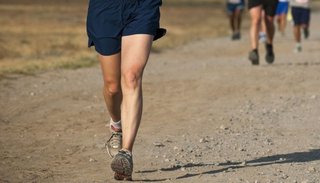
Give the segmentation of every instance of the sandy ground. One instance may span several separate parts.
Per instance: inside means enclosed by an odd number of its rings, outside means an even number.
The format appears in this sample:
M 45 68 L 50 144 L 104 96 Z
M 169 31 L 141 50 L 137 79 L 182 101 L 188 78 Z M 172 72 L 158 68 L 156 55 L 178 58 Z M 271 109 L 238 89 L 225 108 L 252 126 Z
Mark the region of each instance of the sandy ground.
M 135 168 L 133 177 L 136 182 L 184 182 L 188 183 L 201 182 L 239 182 L 262 183 L 266 182 L 313 183 L 320 182 L 320 59 L 319 55 L 320 45 L 320 32 L 319 13 L 313 17 L 310 39 L 303 42 L 303 53 L 293 54 L 293 42 L 290 29 L 288 29 L 286 38 L 276 34 L 276 63 L 268 66 L 263 60 L 264 50 L 261 45 L 262 65 L 254 67 L 247 60 L 247 53 L 249 49 L 247 35 L 240 42 L 231 42 L 228 38 L 208 39 L 190 44 L 158 54 L 152 54 L 145 73 L 144 84 L 144 111 L 142 123 L 135 146 L 134 155 Z M 109 119 L 101 95 L 102 81 L 100 69 L 96 67 L 76 70 L 60 70 L 29 76 L 11 76 L 0 83 L 0 182 L 114 182 L 112 172 L 109 166 L 111 159 L 107 156 L 104 144 L 110 133 L 106 124 Z

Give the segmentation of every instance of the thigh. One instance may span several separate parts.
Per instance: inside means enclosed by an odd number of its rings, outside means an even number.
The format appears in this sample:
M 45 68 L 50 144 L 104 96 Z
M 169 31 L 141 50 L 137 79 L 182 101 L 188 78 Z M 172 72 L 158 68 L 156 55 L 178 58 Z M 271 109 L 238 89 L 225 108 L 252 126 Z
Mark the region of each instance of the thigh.
M 144 34 L 134 34 L 136 35 L 124 36 L 122 37 L 122 41 L 121 62 L 121 73 L 126 75 L 127 74 L 131 74 L 135 76 L 136 77 L 141 77 L 149 56 L 152 44 L 153 37 L 152 35 Z
M 258 6 L 251 8 L 249 12 L 250 14 L 251 20 L 254 21 L 259 21 L 261 18 L 262 7 L 261 6 Z
M 114 84 L 118 85 L 119 88 L 120 86 L 121 72 L 121 57 L 120 53 L 117 53 L 117 54 L 106 56 L 99 54 L 98 58 L 99 58 L 100 63 L 102 71 L 104 81 L 106 85 Z
M 262 0 L 248 0 L 248 9 L 251 9 L 262 5 Z
M 310 21 L 310 9 L 303 9 L 302 12 L 301 23 L 304 25 L 309 25 Z
M 276 13 L 278 2 L 278 0 L 264 0 L 263 4 L 263 8 L 265 12 L 266 15 L 270 17 L 274 17 Z
M 228 15 L 232 15 L 234 11 L 233 10 L 233 4 L 227 3 L 227 5 L 226 6 Z
M 297 7 L 292 7 L 292 10 L 291 11 L 293 19 L 294 25 L 300 25 L 301 23 L 301 9 Z
M 235 9 L 236 14 L 240 14 L 243 10 L 244 9 L 244 5 L 240 3 L 240 4 L 237 5 Z

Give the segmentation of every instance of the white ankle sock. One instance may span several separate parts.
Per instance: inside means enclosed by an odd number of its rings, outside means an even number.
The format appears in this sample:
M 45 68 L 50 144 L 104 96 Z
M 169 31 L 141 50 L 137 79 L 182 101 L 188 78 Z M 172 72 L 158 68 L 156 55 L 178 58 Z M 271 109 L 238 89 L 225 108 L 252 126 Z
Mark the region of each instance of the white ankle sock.
M 110 120 L 110 129 L 113 131 L 117 131 L 115 132 L 121 131 L 121 120 L 117 122 L 114 122 L 111 118 Z

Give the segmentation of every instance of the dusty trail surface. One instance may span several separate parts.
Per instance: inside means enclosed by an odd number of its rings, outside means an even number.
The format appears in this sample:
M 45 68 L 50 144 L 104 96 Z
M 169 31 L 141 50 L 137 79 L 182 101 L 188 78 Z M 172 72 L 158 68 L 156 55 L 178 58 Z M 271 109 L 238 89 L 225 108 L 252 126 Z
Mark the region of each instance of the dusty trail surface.
M 320 22 L 312 21 L 311 38 L 303 42 L 303 52 L 297 55 L 292 52 L 293 42 L 289 28 L 286 37 L 276 36 L 275 50 L 277 59 L 273 65 L 267 65 L 263 60 L 264 50 L 261 45 L 261 65 L 254 67 L 247 61 L 248 39 L 245 35 L 240 42 L 232 42 L 227 38 L 209 39 L 197 42 L 159 54 L 152 54 L 144 76 L 144 116 L 134 150 L 135 172 L 133 176 L 137 182 L 160 182 L 164 181 L 181 182 L 290 182 L 313 183 L 320 182 L 320 61 L 319 53 L 320 47 Z M 54 71 L 26 77 L 13 76 L 0 82 L 0 182 L 114 182 L 109 165 L 111 160 L 105 152 L 104 143 L 110 134 L 106 125 L 109 118 L 106 113 L 101 92 L 102 81 L 100 67 L 86 68 L 87 69 Z M 320 20 L 320 16 L 316 14 L 312 20 Z

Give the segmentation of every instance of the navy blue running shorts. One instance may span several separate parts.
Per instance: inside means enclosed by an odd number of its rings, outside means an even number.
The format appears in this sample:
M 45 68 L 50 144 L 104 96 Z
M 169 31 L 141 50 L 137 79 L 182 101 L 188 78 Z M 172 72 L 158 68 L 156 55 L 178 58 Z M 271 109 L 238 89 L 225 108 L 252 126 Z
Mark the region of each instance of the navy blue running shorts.
M 274 17 L 276 13 L 278 2 L 278 0 L 248 0 L 248 7 L 249 9 L 253 8 L 257 6 L 262 6 L 263 10 L 264 10 L 266 15 L 269 16 Z
M 298 7 L 292 7 L 292 15 L 294 23 L 294 25 L 309 25 L 310 21 L 310 9 Z
M 102 55 L 112 55 L 120 52 L 121 48 L 121 37 L 136 34 L 147 34 L 156 36 L 158 29 L 159 31 L 160 11 L 160 7 L 162 3 L 162 0 L 90 0 L 89 5 L 87 19 L 88 47 L 95 46 L 96 51 Z

